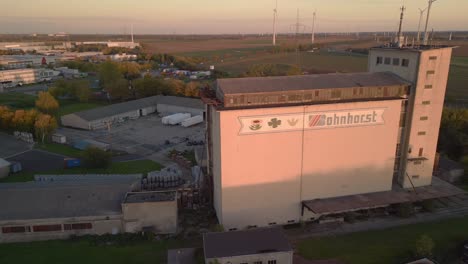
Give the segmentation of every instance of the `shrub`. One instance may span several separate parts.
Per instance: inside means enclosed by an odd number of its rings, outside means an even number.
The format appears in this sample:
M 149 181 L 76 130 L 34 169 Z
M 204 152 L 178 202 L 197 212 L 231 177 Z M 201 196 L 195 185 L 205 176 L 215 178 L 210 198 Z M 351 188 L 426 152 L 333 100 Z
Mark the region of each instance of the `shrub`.
M 83 156 L 83 163 L 86 168 L 107 168 L 110 166 L 111 162 L 111 154 L 103 150 L 93 147 L 89 147 L 84 151 Z
M 432 256 L 433 251 L 434 247 L 434 241 L 430 237 L 426 235 L 422 235 L 416 242 L 415 249 L 414 253 L 416 257 L 428 257 Z

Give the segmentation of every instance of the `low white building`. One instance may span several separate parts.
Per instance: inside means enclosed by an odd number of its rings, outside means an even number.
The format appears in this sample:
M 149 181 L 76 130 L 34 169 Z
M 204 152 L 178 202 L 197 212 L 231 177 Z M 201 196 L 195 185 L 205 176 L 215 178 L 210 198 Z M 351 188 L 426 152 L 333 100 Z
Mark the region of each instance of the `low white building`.
M 0 71 L 0 83 L 7 87 L 9 86 L 13 87 L 19 85 L 37 83 L 45 81 L 49 81 L 59 76 L 60 72 L 55 70 L 47 69 L 16 69 L 14 70 L 6 70 Z
M 4 55 L 0 57 L 0 66 L 6 69 L 16 69 L 30 67 L 38 67 L 42 65 L 57 64 L 55 63 L 61 59 L 56 56 L 31 55 Z
M 117 54 L 111 55 L 109 56 L 111 60 L 116 61 L 132 61 L 137 59 L 137 55 L 132 54 L 128 54 L 124 53 L 122 54 Z
M 155 96 L 106 106 L 94 109 L 74 113 L 62 116 L 61 121 L 63 126 L 78 128 L 88 130 L 95 130 L 105 128 L 111 124 L 124 122 L 125 120 L 134 119 L 151 114 L 156 112 L 165 114 L 176 113 L 190 113 L 193 115 L 203 115 L 205 107 L 202 102 L 198 99 L 169 96 Z

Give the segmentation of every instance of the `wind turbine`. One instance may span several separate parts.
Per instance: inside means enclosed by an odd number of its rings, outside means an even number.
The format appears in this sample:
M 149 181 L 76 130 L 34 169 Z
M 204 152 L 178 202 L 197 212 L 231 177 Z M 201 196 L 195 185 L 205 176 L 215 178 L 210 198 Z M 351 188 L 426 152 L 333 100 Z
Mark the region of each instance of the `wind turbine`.
M 276 0 L 276 5 L 274 10 L 273 11 L 273 46 L 277 45 L 276 44 L 276 26 L 277 14 L 278 0 Z
M 428 1 L 427 14 L 425 27 L 424 40 L 424 45 L 428 45 L 427 44 L 429 37 L 428 33 L 427 32 L 428 25 L 430 14 L 430 10 L 433 2 L 438 1 L 436 0 L 430 0 Z
M 311 41 L 313 45 L 315 41 L 315 27 L 316 15 L 316 11 L 314 11 L 313 16 L 312 30 L 312 34 Z
M 423 9 L 423 10 L 419 8 L 418 8 L 420 13 L 420 17 L 418 27 L 417 42 L 419 45 L 420 41 L 420 28 L 422 20 L 424 13 L 427 9 L 428 8 Z

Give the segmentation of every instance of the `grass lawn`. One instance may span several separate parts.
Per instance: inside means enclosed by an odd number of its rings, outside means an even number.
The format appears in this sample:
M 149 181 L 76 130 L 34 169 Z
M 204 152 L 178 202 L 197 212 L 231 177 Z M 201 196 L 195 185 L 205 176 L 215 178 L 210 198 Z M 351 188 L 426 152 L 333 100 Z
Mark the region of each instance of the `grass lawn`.
M 86 103 L 82 103 L 74 101 L 70 101 L 62 100 L 59 102 L 60 106 L 60 107 L 57 114 L 58 117 L 76 112 L 88 110 L 96 108 L 105 105 L 104 103 L 96 103 L 92 102 Z
M 35 148 L 47 151 L 53 153 L 59 154 L 70 157 L 80 157 L 83 152 L 84 151 L 79 150 L 67 145 L 61 144 L 52 143 L 48 143 L 42 144 L 40 143 L 35 146 Z
M 124 264 L 132 263 L 133 264 L 146 264 L 165 263 L 167 256 L 167 250 L 173 248 L 178 248 L 183 246 L 181 242 L 175 240 L 151 242 L 147 241 L 136 242 L 125 246 L 110 245 L 102 246 L 96 246 L 84 239 L 76 241 L 51 241 L 8 244 L 4 244 L 0 245 L 0 263 L 4 263 L 27 264 L 31 263 L 40 264 L 65 263 L 70 264 L 99 264 L 103 263 Z
M 357 233 L 332 237 L 316 238 L 300 241 L 298 245 L 299 253 L 304 257 L 310 259 L 339 259 L 350 264 L 365 264 L 378 263 L 382 264 L 391 263 L 406 263 L 403 261 L 410 257 L 415 246 L 415 242 L 424 234 L 430 236 L 435 243 L 434 253 L 440 263 L 455 263 L 457 257 L 461 256 L 461 248 L 458 248 L 462 242 L 468 240 L 468 217 L 463 217 L 435 222 L 411 225 L 383 230 Z
M 163 167 L 161 165 L 153 161 L 149 160 L 134 160 L 136 161 L 120 162 L 116 162 L 112 163 L 110 167 L 106 169 L 98 169 L 76 168 L 65 169 L 49 171 L 32 173 L 33 172 L 25 172 L 14 174 L 0 180 L 0 182 L 21 182 L 32 181 L 34 178 L 34 174 L 54 174 L 58 175 L 63 174 L 138 174 L 140 173 L 145 174 L 151 171 L 159 170 Z
M 4 105 L 15 109 L 27 109 L 35 107 L 35 103 L 36 97 L 34 96 L 21 93 L 17 92 L 9 92 L 7 93 L 1 93 L 0 96 L 0 105 Z

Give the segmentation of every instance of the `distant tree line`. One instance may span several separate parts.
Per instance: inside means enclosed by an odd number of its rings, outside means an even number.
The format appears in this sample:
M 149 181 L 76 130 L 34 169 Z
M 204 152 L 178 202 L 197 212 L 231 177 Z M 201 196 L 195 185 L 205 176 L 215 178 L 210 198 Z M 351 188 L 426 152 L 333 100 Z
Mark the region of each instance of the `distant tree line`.
M 119 63 L 110 61 L 106 61 L 100 65 L 98 74 L 99 76 L 101 88 L 108 92 L 111 100 L 114 101 L 122 101 L 151 96 L 156 95 L 172 95 L 193 97 L 197 97 L 200 84 L 193 82 L 186 82 L 174 79 L 165 79 L 161 77 L 153 77 L 148 74 L 141 77 L 141 72 L 145 72 L 151 66 L 148 64 L 141 65 L 134 62 L 123 62 Z

